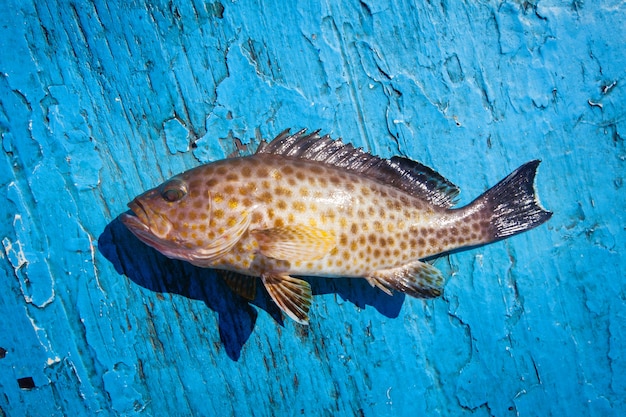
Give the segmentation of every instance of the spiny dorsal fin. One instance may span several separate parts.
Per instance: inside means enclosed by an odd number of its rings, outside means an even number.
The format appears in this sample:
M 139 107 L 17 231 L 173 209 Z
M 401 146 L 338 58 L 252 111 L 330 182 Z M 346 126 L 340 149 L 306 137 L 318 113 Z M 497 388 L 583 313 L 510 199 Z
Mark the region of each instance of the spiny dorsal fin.
M 319 129 L 308 134 L 305 128 L 291 135 L 288 129 L 279 134 L 276 138 L 269 143 L 260 145 L 256 154 L 271 154 L 280 155 L 320 162 L 361 174 L 378 181 L 392 186 L 441 207 L 448 208 L 452 206 L 459 190 L 456 186 L 433 170 L 417 162 L 401 157 L 394 157 L 390 159 L 384 159 L 370 154 L 349 144 L 344 144 L 340 139 L 334 140 L 329 135 L 319 136 Z

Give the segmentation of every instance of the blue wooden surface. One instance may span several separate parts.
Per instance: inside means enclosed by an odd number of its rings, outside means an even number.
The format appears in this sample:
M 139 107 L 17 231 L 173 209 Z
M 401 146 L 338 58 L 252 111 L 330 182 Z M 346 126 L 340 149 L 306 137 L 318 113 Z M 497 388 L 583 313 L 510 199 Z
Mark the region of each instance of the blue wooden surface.
M 112 415 L 235 415 L 240 416 L 325 415 L 450 415 L 505 416 L 570 415 L 617 416 L 626 413 L 626 301 L 625 256 L 626 4 L 618 1 L 447 2 L 351 1 L 336 5 L 273 1 L 37 2 L 3 0 L 0 30 L 0 188 L 3 194 L 0 229 L 0 416 Z M 385 157 L 400 154 L 429 164 L 462 188 L 466 203 L 526 160 L 542 158 L 537 185 L 543 204 L 556 213 L 547 225 L 505 241 L 441 259 L 436 265 L 451 275 L 442 298 L 426 301 L 382 294 L 361 281 L 312 279 L 314 298 L 309 328 L 280 320 L 277 309 L 262 294 L 249 305 L 230 293 L 214 273 L 169 260 L 140 244 L 115 219 L 132 197 L 182 170 L 226 156 L 253 152 L 261 137 L 270 138 L 285 128 L 318 128 Z

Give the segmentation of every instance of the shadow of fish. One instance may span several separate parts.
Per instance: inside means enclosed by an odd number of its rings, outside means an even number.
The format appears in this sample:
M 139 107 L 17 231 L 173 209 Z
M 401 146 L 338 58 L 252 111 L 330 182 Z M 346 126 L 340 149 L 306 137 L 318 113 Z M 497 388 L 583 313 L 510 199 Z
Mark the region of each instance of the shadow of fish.
M 553 214 L 541 208 L 534 191 L 534 179 L 539 161 L 529 161 L 464 208 L 452 208 L 460 189 L 436 172 L 420 163 L 401 157 L 382 159 L 340 141 L 303 130 L 292 135 L 287 129 L 268 144 L 261 144 L 255 155 L 218 161 L 189 170 L 142 194 L 128 204 L 133 213 L 121 214 L 120 219 L 139 239 L 171 258 L 185 260 L 195 265 L 230 271 L 224 277 L 234 291 L 250 299 L 254 298 L 256 281 L 253 277 L 259 277 L 273 300 L 288 316 L 300 323 L 307 324 L 311 300 L 310 284 L 295 276 L 360 277 L 389 294 L 396 290 L 415 297 L 435 297 L 441 294 L 444 280 L 440 271 L 423 260 L 449 251 L 490 243 L 525 231 L 546 222 Z

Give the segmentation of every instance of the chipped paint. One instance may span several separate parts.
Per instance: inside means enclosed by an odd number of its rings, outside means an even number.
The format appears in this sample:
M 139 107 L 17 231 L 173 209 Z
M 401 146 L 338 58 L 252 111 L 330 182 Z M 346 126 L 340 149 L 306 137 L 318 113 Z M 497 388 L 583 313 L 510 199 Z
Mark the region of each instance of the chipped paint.
M 170 153 L 174 154 L 178 152 L 186 152 L 189 148 L 189 133 L 179 119 L 174 118 L 166 121 L 163 125 L 163 129 L 167 146 Z
M 6 255 L 13 269 L 13 275 L 19 281 L 21 292 L 25 301 L 40 308 L 44 308 L 55 300 L 54 280 L 50 273 L 47 263 L 41 253 L 32 242 L 32 236 L 37 233 L 31 227 L 29 216 L 25 218 L 20 214 L 14 214 L 12 225 L 17 240 L 12 240 L 8 237 L 2 238 L 2 243 Z M 8 187 L 8 197 L 11 201 L 24 204 L 23 198 L 15 183 L 11 183 Z
M 0 29 L 0 188 L 4 195 L 0 228 L 0 415 L 306 415 L 448 415 L 622 415 L 626 413 L 626 355 L 624 187 L 625 142 L 625 4 L 609 0 L 590 2 L 421 2 L 373 1 L 324 3 L 155 1 L 123 8 L 113 2 L 25 2 L 8 0 Z M 234 297 L 216 276 L 143 249 L 113 221 L 130 197 L 196 165 L 238 152 L 237 139 L 252 153 L 260 141 L 286 128 L 317 128 L 384 157 L 400 154 L 427 164 L 459 182 L 465 203 L 526 159 L 543 158 L 540 194 L 556 215 L 548 228 L 470 253 L 459 253 L 438 261 L 437 266 L 452 273 L 442 299 L 427 302 L 387 296 L 353 280 L 310 280 L 315 293 L 313 325 L 306 329 L 284 322 L 261 295 L 250 304 Z

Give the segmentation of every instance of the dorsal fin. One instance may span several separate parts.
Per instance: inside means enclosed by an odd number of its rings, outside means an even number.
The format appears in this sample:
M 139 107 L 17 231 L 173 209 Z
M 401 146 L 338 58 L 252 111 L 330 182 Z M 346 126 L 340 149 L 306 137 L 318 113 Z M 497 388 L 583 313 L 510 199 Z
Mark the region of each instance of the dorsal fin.
M 416 197 L 420 198 L 440 207 L 449 208 L 455 203 L 455 198 L 459 193 L 459 188 L 430 168 L 409 159 L 397 156 L 390 159 L 384 159 L 370 154 L 349 144 L 344 144 L 340 139 L 334 140 L 329 135 L 319 136 L 319 129 L 308 134 L 305 128 L 292 135 L 288 129 L 281 133 L 269 143 L 260 145 L 256 154 L 269 154 L 282 155 L 324 163 L 364 175 L 370 178 L 402 190 Z
M 414 183 L 418 183 L 422 186 L 424 191 L 430 195 L 432 199 L 428 199 L 435 205 L 448 208 L 456 203 L 456 198 L 460 192 L 459 188 L 444 177 L 432 169 L 420 163 L 403 157 L 396 156 L 391 158 L 391 162 L 395 164 L 401 169 L 405 171 Z

